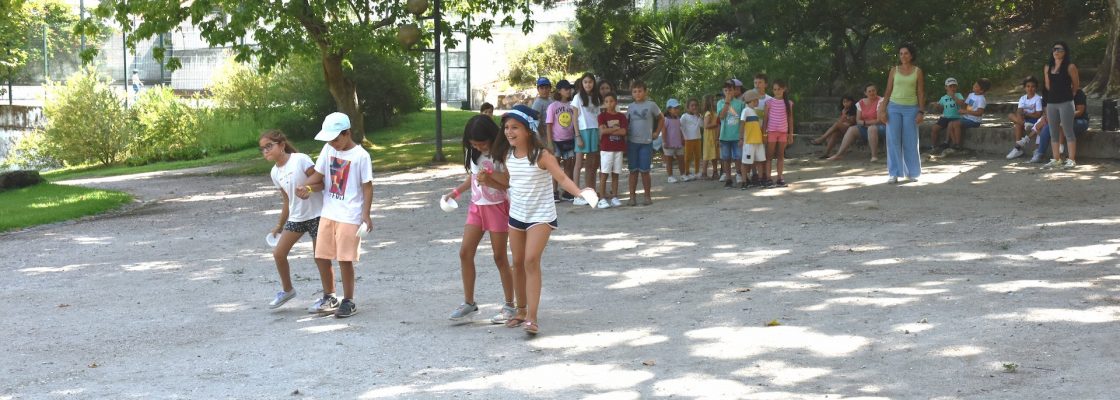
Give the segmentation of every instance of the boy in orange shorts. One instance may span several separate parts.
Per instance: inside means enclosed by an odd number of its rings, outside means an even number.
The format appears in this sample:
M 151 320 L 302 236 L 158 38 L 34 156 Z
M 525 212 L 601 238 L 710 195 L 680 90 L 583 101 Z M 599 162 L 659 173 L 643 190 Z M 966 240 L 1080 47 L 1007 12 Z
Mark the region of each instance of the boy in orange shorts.
M 311 194 L 311 185 L 317 184 L 329 177 L 323 191 L 324 200 L 314 258 L 327 261 L 319 269 L 324 288 L 324 296 L 309 308 L 310 313 L 333 313 L 338 318 L 345 318 L 357 313 L 357 308 L 353 301 L 355 278 L 354 264 L 359 258 L 360 235 L 372 231 L 370 212 L 372 200 L 372 167 L 369 153 L 352 140 L 349 117 L 345 114 L 336 112 L 329 115 L 324 120 L 322 129 L 314 139 L 329 142 L 323 147 L 315 166 L 315 172 L 307 180 L 307 186 L 296 191 L 298 196 L 305 198 Z M 344 297 L 340 303 L 334 293 L 334 275 L 330 260 L 338 260 L 342 278 Z

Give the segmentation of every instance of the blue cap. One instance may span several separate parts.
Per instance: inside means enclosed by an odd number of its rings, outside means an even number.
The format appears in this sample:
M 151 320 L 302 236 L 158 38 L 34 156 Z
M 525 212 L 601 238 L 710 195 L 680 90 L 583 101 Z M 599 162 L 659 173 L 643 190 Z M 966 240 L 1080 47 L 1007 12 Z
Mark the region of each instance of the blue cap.
M 538 87 L 541 86 L 552 86 L 550 80 L 546 77 L 542 77 L 538 78 L 536 83 Z
M 566 80 L 561 80 L 557 83 L 556 88 L 559 89 L 571 89 L 575 87 L 569 81 L 565 79 Z
M 539 113 L 530 107 L 522 104 L 519 104 L 514 106 L 511 110 L 502 115 L 502 119 L 503 121 L 509 118 L 515 119 L 524 125 L 532 131 L 536 133 L 539 123 Z
M 680 103 L 677 99 L 673 98 L 671 98 L 667 101 L 666 106 L 666 108 L 675 108 L 680 107 Z

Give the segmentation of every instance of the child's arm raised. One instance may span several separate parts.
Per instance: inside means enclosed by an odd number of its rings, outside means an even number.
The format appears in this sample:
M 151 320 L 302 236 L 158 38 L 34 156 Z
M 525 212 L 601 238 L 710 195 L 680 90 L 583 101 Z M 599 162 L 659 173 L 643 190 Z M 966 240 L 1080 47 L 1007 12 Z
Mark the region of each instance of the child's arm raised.
M 549 172 L 558 185 L 566 191 L 574 196 L 581 196 L 581 190 L 578 185 L 568 178 L 554 156 L 549 151 L 541 151 L 539 156 L 536 162 L 538 167 Z

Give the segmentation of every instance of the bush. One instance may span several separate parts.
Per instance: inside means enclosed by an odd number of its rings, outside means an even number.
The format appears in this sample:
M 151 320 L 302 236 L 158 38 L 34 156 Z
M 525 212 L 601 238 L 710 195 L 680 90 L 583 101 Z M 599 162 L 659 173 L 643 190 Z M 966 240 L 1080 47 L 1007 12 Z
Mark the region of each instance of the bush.
M 31 186 L 44 182 L 37 170 L 16 170 L 14 171 L 10 171 L 0 172 L 0 191 L 21 188 Z
M 4 167 L 13 166 L 20 169 L 30 169 L 41 170 L 45 169 L 58 168 L 62 166 L 61 162 L 49 155 L 47 148 L 48 143 L 42 130 L 35 130 L 22 135 L 16 139 L 8 150 L 4 165 L 0 165 L 0 167 Z
M 64 85 L 49 84 L 44 109 L 46 121 L 42 149 L 45 155 L 69 165 L 76 165 L 94 162 L 106 165 L 119 161 L 125 153 L 133 136 L 129 115 L 120 98 L 111 88 L 111 81 L 90 66 L 70 76 Z
M 137 133 L 130 147 L 129 154 L 130 163 L 141 163 L 198 158 L 204 154 L 199 146 L 199 136 L 197 112 L 179 100 L 174 94 L 171 88 L 164 86 L 157 86 L 144 91 L 140 96 L 134 108 L 137 125 L 135 130 Z

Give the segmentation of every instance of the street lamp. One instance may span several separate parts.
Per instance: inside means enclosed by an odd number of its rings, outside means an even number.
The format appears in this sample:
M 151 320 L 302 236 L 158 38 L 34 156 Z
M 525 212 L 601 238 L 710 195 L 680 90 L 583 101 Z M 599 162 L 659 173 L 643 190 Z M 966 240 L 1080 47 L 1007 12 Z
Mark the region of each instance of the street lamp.
M 419 16 L 428 10 L 428 0 L 407 0 L 406 9 L 420 20 L 433 19 L 435 26 L 434 41 L 432 49 L 417 49 L 421 51 L 434 53 L 434 99 L 436 114 L 435 122 L 436 128 L 436 147 L 433 162 L 446 162 L 446 158 L 443 153 L 442 122 L 442 96 L 440 35 L 439 28 L 442 23 L 441 0 L 434 0 L 434 8 L 430 16 L 423 17 Z M 407 49 L 419 42 L 420 30 L 416 24 L 402 24 L 398 29 L 397 38 Z

